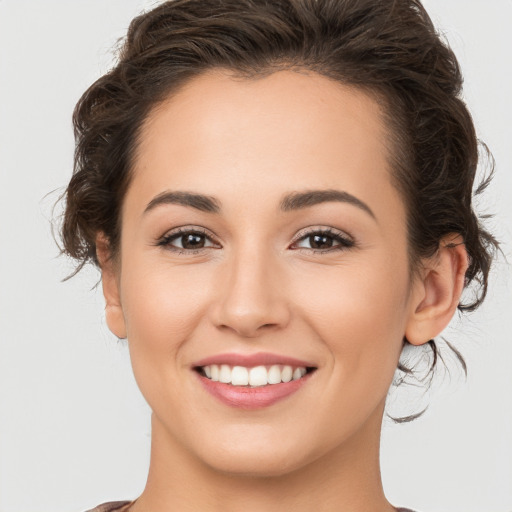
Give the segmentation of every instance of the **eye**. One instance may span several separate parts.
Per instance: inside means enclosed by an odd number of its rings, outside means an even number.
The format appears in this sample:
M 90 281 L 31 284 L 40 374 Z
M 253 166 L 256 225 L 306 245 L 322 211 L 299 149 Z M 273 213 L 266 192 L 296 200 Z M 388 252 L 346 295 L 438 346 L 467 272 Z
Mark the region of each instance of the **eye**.
M 354 246 L 355 242 L 347 235 L 341 232 L 336 231 L 331 228 L 326 229 L 319 229 L 311 230 L 307 233 L 302 232 L 300 238 L 293 244 L 298 246 L 299 249 L 305 249 L 317 253 L 324 253 L 334 251 L 345 250 Z
M 158 241 L 157 245 L 162 246 L 169 250 L 174 251 L 180 254 L 185 253 L 189 253 L 193 254 L 201 251 L 201 250 L 215 246 L 210 236 L 202 229 L 189 229 L 179 228 L 167 234 Z

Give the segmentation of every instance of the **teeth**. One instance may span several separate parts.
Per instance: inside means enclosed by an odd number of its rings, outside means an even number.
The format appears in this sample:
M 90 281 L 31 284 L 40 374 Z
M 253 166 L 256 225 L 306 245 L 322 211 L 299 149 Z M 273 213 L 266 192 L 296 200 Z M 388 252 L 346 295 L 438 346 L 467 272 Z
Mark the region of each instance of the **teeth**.
M 231 381 L 232 373 L 231 368 L 227 365 L 221 365 L 220 368 L 219 377 L 219 381 L 222 383 L 230 383 Z
M 278 365 L 275 365 L 271 366 L 268 372 L 268 383 L 271 384 L 276 384 L 281 382 L 281 370 L 279 366 Z
M 268 381 L 268 376 L 266 368 L 263 366 L 259 366 L 250 369 L 249 374 L 249 384 L 252 386 L 262 386 L 267 385 Z
M 292 380 L 296 380 L 302 377 L 301 369 L 300 368 L 296 368 L 293 372 Z
M 213 381 L 217 381 L 235 386 L 249 386 L 253 387 L 264 386 L 268 384 L 277 384 L 283 382 L 289 382 L 292 380 L 297 380 L 304 376 L 307 372 L 305 367 L 298 367 L 294 368 L 288 365 L 273 365 L 269 367 L 261 366 L 250 368 L 239 366 L 232 367 L 223 363 L 222 365 L 210 365 L 202 367 L 205 375 Z
M 281 374 L 281 378 L 283 382 L 288 382 L 292 380 L 293 372 L 293 370 L 291 366 L 284 366 Z
M 230 381 L 232 385 L 236 385 L 241 386 L 248 385 L 250 380 L 250 376 L 247 368 L 239 366 L 235 366 L 232 370 L 231 375 L 231 379 Z

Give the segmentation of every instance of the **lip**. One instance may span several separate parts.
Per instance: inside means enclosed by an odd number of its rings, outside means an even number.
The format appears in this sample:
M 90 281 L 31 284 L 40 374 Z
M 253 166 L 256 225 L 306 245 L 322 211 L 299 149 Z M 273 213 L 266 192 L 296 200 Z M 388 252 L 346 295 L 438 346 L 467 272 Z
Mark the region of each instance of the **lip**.
M 287 356 L 265 352 L 260 352 L 252 354 L 228 353 L 219 354 L 199 360 L 192 365 L 193 368 L 215 364 L 219 365 L 224 364 L 232 366 L 243 366 L 249 368 L 257 366 L 268 366 L 276 364 L 293 366 L 296 367 L 316 368 L 315 364 L 311 362 Z M 277 384 L 273 386 L 279 386 Z
M 196 375 L 204 389 L 219 400 L 226 405 L 237 408 L 249 410 L 260 409 L 267 407 L 280 401 L 299 391 L 301 387 L 307 383 L 311 377 L 316 372 L 308 373 L 299 379 L 284 383 L 253 387 L 234 386 L 216 381 L 213 381 L 197 372 Z

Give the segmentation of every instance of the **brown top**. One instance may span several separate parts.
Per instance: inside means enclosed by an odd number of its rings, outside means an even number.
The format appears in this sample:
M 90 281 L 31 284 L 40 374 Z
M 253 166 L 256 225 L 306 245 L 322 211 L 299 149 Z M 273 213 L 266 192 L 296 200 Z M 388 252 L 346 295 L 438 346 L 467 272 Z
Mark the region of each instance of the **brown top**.
M 95 508 L 86 512 L 124 512 L 128 509 L 130 505 L 134 503 L 133 501 L 119 501 L 106 503 L 100 505 Z M 411 510 L 404 508 L 398 508 L 396 512 L 415 512 Z
M 119 512 L 124 512 L 128 509 L 130 505 L 134 503 L 133 501 L 118 501 L 114 502 L 110 502 L 102 504 L 86 512 L 112 512 L 114 511 Z

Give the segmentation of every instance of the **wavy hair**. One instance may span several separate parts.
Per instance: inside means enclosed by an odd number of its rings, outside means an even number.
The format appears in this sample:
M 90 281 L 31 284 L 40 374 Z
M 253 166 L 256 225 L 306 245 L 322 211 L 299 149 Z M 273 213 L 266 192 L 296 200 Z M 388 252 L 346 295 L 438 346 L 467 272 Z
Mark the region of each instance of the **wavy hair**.
M 392 177 L 406 205 L 411 269 L 416 269 L 421 258 L 434 256 L 444 235 L 456 233 L 462 236 L 470 260 L 464 283 L 474 291 L 472 300 L 458 305 L 459 311 L 472 311 L 482 303 L 487 291 L 489 271 L 498 243 L 484 227 L 473 208 L 473 196 L 482 192 L 491 180 L 492 171 L 475 190 L 474 183 L 479 157 L 479 146 L 471 116 L 461 97 L 462 77 L 455 55 L 439 34 L 419 0 L 170 0 L 135 18 L 121 47 L 115 67 L 90 86 L 76 105 L 73 120 L 76 143 L 74 172 L 64 196 L 66 205 L 61 228 L 62 251 L 77 260 L 76 274 L 88 261 L 98 265 L 95 241 L 98 231 L 106 234 L 114 256 L 119 248 L 121 206 L 129 183 L 141 126 L 151 110 L 201 73 L 214 68 L 227 68 L 235 77 L 250 79 L 287 69 L 300 69 L 315 72 L 343 84 L 362 89 L 377 99 L 384 114 L 389 134 Z M 430 373 L 435 369 L 438 353 L 435 341 L 429 340 L 433 355 Z M 400 362 L 398 371 L 410 376 L 414 371 Z M 450 345 L 455 352 L 465 371 L 465 363 L 458 351 Z M 399 421 L 412 420 L 417 414 Z

